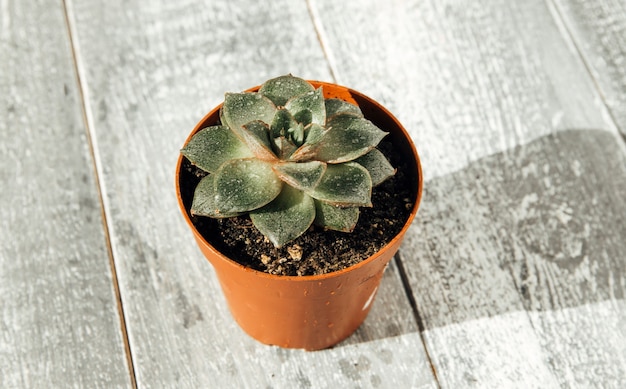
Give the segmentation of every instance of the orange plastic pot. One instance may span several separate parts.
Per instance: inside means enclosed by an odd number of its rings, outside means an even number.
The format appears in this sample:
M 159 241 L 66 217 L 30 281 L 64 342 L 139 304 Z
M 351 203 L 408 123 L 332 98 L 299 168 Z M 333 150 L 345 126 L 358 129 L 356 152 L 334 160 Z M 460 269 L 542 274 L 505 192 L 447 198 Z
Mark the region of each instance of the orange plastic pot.
M 413 206 L 408 219 L 399 234 L 378 252 L 360 263 L 337 272 L 315 276 L 277 276 L 250 269 L 225 256 L 207 242 L 192 223 L 188 208 L 184 205 L 181 194 L 181 170 L 184 156 L 179 157 L 176 172 L 176 189 L 180 208 L 201 250 L 214 267 L 232 315 L 244 331 L 257 340 L 264 343 L 288 348 L 321 349 L 332 346 L 351 335 L 365 319 L 372 305 L 385 268 L 398 249 L 404 236 L 418 209 L 422 192 L 422 175 L 419 157 L 407 132 L 394 116 L 378 103 L 364 95 L 351 89 L 333 84 L 315 81 L 309 81 L 315 88 L 322 87 L 326 98 L 339 98 L 359 106 L 367 118 L 387 132 L 397 151 L 409 161 L 413 201 Z M 206 115 L 198 124 L 186 140 L 185 145 L 199 129 L 215 124 L 219 119 L 219 105 Z M 258 86 L 248 91 L 257 91 Z

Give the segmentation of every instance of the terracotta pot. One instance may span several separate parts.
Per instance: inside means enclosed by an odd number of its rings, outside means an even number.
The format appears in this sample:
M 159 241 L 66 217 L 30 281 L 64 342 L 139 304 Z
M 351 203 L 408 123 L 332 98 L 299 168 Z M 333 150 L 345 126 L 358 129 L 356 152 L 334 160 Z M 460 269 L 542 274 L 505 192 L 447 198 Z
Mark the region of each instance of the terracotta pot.
M 385 268 L 398 249 L 402 240 L 418 209 L 422 192 L 422 175 L 419 157 L 407 132 L 393 115 L 375 101 L 358 92 L 338 85 L 314 81 L 309 81 L 315 88 L 322 86 L 325 98 L 336 97 L 358 105 L 368 119 L 387 132 L 398 152 L 408 159 L 412 178 L 413 207 L 408 219 L 399 234 L 377 253 L 365 260 L 344 270 L 317 276 L 276 276 L 245 267 L 220 253 L 204 239 L 192 223 L 188 209 L 183 203 L 180 183 L 181 169 L 184 157 L 179 157 L 176 172 L 176 190 L 181 211 L 190 227 L 201 250 L 214 267 L 233 317 L 246 332 L 254 338 L 264 343 L 289 348 L 301 348 L 312 350 L 327 348 L 341 341 L 353 333 L 365 319 L 372 305 Z M 215 124 L 219 119 L 219 105 L 206 115 L 196 126 L 184 144 L 200 129 Z M 248 91 L 257 91 L 257 86 Z

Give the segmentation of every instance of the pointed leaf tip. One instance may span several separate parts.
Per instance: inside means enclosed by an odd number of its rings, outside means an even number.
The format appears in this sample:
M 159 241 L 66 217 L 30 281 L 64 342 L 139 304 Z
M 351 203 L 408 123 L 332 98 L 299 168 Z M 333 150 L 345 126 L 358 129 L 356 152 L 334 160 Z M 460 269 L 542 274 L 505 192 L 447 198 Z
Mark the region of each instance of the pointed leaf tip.
M 261 207 L 269 203 L 281 192 L 282 182 L 273 171 L 270 163 L 254 159 L 240 159 L 225 162 L 215 174 L 215 204 L 219 213 L 247 212 Z
M 256 228 L 270 240 L 275 247 L 281 247 L 306 232 L 315 219 L 315 207 L 313 199 L 304 193 L 285 184 L 281 192 L 276 199 L 263 208 L 250 212 L 251 219 Z
M 313 86 L 303 79 L 289 75 L 285 75 L 266 81 L 259 90 L 259 93 L 267 97 L 278 106 L 284 106 L 288 100 L 294 97 L 314 90 Z
M 289 159 L 293 161 L 305 161 L 311 159 L 316 155 L 316 151 L 326 132 L 323 126 L 313 123 L 304 128 L 304 143 L 291 155 Z
M 311 190 L 318 184 L 326 169 L 326 164 L 318 161 L 312 161 L 300 163 L 292 162 L 274 165 L 274 169 L 277 174 L 283 181 L 300 190 Z
M 326 115 L 327 119 L 339 114 L 346 113 L 351 114 L 358 117 L 364 117 L 359 107 L 353 104 L 347 102 L 343 100 L 335 98 L 325 99 Z
M 387 179 L 391 177 L 396 173 L 396 169 L 392 166 L 382 152 L 375 148 L 366 154 L 353 161 L 358 163 L 367 169 L 372 179 L 372 185 L 375 186 L 379 185 Z
M 384 137 L 387 133 L 380 129 L 367 119 L 356 117 L 350 114 L 339 114 L 330 119 L 327 125 L 327 130 L 320 141 L 315 145 L 315 159 L 331 163 L 340 163 L 353 160 L 365 154 L 375 147 Z
M 180 152 L 191 161 L 191 163 L 208 172 L 213 173 L 225 162 L 232 159 L 237 159 L 250 157 L 254 156 L 251 151 L 242 140 L 233 133 L 230 128 L 223 126 L 212 126 L 201 130 L 193 136 L 187 144 Z
M 325 172 L 315 188 L 307 192 L 314 198 L 334 205 L 345 206 L 371 206 L 371 200 L 372 182 L 368 171 L 362 166 L 357 163 L 351 162 L 340 164 L 328 164 Z
M 235 212 L 231 213 L 225 212 L 219 212 L 215 200 L 216 193 L 214 183 L 214 174 L 209 174 L 203 178 L 198 184 L 195 190 L 191 208 L 190 211 L 192 215 L 205 216 L 216 218 L 225 218 L 237 216 L 241 213 Z
M 319 226 L 328 229 L 344 232 L 352 232 L 356 226 L 360 213 L 359 207 L 339 207 L 315 199 L 316 215 L 314 223 Z
M 269 134 L 269 126 L 265 123 L 261 121 L 254 121 L 244 125 L 241 129 L 241 134 L 244 141 L 252 152 L 258 159 L 266 161 L 277 161 L 278 159 L 272 149 L 272 145 Z
M 287 136 L 288 130 L 298 124 L 289 111 L 283 108 L 278 110 L 275 115 L 271 124 L 270 128 L 271 132 L 271 136 L 275 138 L 282 136 Z
M 285 104 L 285 108 L 294 116 L 294 118 L 306 126 L 311 123 L 315 123 L 321 125 L 325 125 L 326 117 L 325 100 L 323 96 L 322 88 L 318 88 L 318 89 L 292 98 Z
M 232 129 L 235 133 L 239 134 L 240 128 L 246 124 L 258 120 L 268 124 L 272 122 L 277 109 L 273 102 L 261 94 L 253 92 L 247 92 L 243 93 L 226 93 L 221 115 L 222 124 L 226 125 Z

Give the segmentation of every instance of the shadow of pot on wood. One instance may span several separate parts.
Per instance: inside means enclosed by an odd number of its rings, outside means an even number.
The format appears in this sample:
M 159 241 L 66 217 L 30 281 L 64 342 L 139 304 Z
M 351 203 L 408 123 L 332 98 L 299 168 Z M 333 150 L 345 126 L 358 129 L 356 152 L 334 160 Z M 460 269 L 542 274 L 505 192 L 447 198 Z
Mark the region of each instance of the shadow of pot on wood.
M 471 162 L 463 169 L 429 180 L 425 192 L 426 206 L 414 222 L 420 234 L 410 234 L 401 251 L 403 261 L 426 331 L 521 312 L 550 321 L 578 317 L 582 320 L 593 317 L 613 318 L 626 294 L 626 213 L 626 159 L 620 138 L 610 131 L 599 129 L 565 129 L 536 139 L 528 143 Z
M 389 134 L 388 138 L 397 150 L 408 163 L 413 206 L 409 216 L 400 232 L 378 252 L 359 263 L 343 270 L 321 275 L 303 276 L 277 276 L 251 269 L 224 255 L 211 245 L 200 233 L 191 220 L 189 201 L 184 201 L 181 190 L 184 185 L 181 172 L 185 158 L 180 155 L 176 169 L 176 190 L 180 208 L 202 252 L 214 267 L 231 312 L 238 324 L 252 337 L 263 343 L 289 348 L 301 348 L 309 350 L 323 349 L 336 344 L 351 335 L 365 319 L 374 301 L 384 270 L 397 251 L 408 228 L 416 215 L 421 198 L 423 181 L 419 158 L 409 135 L 396 118 L 378 103 L 364 95 L 348 88 L 324 82 L 309 81 L 316 88 L 323 87 L 324 98 L 339 98 L 359 106 L 365 117 Z M 195 133 L 218 122 L 220 105 L 206 115 L 196 126 L 185 142 L 186 145 Z M 257 91 L 258 86 L 248 91 Z

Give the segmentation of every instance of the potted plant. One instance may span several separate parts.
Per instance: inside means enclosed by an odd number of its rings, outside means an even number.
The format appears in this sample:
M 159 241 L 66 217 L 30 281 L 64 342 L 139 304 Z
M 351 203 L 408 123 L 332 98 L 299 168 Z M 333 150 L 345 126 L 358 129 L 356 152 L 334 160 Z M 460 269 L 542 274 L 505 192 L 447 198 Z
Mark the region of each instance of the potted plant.
M 284 347 L 314 350 L 332 346 L 350 335 L 362 323 L 370 309 L 384 270 L 396 251 L 417 210 L 421 196 L 422 180 L 419 158 L 409 136 L 398 121 L 381 105 L 356 91 L 334 84 L 305 80 L 288 75 L 275 78 L 242 93 L 227 93 L 223 104 L 210 111 L 196 126 L 186 141 L 177 163 L 176 186 L 179 204 L 201 250 L 214 267 L 233 316 L 244 330 L 259 341 Z M 396 184 L 386 192 L 402 192 L 400 202 L 382 199 L 373 204 L 372 198 L 377 196 L 376 186 L 388 181 Z M 361 252 L 345 251 L 344 237 L 365 229 L 371 234 L 357 239 L 353 245 L 364 246 Z M 372 204 L 378 211 L 391 209 L 392 216 L 382 219 L 371 218 Z M 321 260 L 320 254 L 342 252 Z M 399 168 L 388 161 L 390 157 L 398 161 Z M 385 154 L 376 147 L 385 144 Z M 318 267 L 318 261 L 332 264 Z

